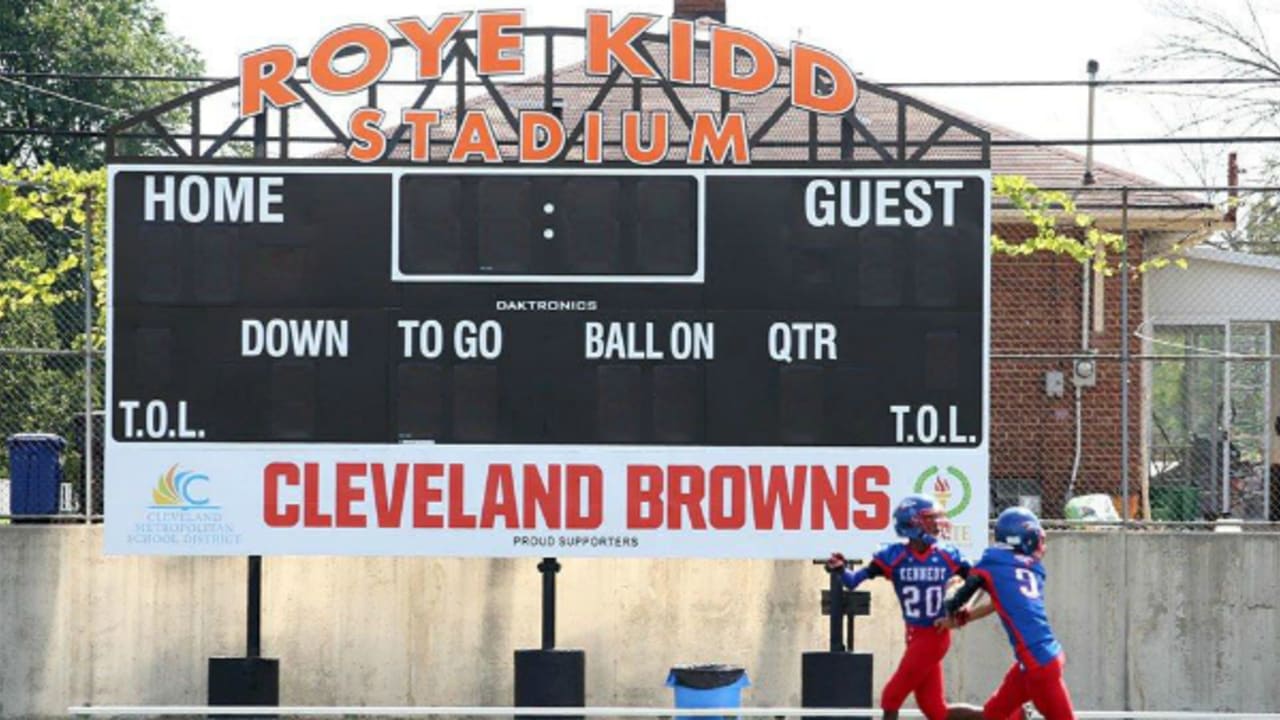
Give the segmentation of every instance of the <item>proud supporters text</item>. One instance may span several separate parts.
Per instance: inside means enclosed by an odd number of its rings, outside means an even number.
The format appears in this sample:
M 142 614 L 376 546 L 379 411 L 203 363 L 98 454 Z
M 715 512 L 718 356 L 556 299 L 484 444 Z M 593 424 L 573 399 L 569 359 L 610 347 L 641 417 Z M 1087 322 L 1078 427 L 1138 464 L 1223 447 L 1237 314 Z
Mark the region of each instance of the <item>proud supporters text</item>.
M 490 464 L 482 466 L 453 463 L 279 462 L 268 463 L 263 472 L 263 520 L 268 527 L 558 530 L 624 529 L 629 530 L 882 530 L 888 526 L 890 514 L 890 470 L 880 465 L 678 465 L 630 464 L 621 469 L 621 478 L 607 477 L 603 467 L 593 464 Z M 624 493 L 622 506 L 608 501 L 605 494 Z M 610 507 L 622 507 L 625 517 L 607 517 Z

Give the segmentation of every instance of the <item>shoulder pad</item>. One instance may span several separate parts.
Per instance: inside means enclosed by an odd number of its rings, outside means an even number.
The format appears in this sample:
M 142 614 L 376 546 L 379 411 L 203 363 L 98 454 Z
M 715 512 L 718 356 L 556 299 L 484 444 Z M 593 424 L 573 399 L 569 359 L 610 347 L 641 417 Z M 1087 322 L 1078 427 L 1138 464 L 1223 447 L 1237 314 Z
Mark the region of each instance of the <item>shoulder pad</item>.
M 939 550 L 947 555 L 953 561 L 957 564 L 964 564 L 968 562 L 968 559 L 960 549 L 951 543 L 939 544 Z
M 876 552 L 873 557 L 887 564 L 892 564 L 900 558 L 906 550 L 906 545 L 903 543 L 887 543 Z

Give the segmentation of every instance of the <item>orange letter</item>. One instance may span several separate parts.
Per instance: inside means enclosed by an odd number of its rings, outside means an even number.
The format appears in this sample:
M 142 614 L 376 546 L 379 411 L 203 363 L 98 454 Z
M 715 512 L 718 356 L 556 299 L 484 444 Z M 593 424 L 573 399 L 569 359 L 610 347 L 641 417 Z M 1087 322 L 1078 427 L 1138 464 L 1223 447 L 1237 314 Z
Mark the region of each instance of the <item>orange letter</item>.
M 637 111 L 626 111 L 623 115 L 623 145 L 624 155 L 632 162 L 647 165 L 662 161 L 666 157 L 669 147 L 668 128 L 670 114 L 666 111 L 655 111 L 651 114 L 650 127 L 650 143 L 648 148 L 641 146 L 641 113 Z
M 411 128 L 410 155 L 411 159 L 416 162 L 430 162 L 430 127 L 439 122 L 439 112 L 434 110 L 403 109 L 402 114 L 402 122 Z
M 664 488 L 664 475 L 661 467 L 649 465 L 629 465 L 627 469 L 627 528 L 632 530 L 643 529 L 656 529 L 662 527 L 664 512 L 663 492 Z
M 331 94 L 348 94 L 364 89 L 378 80 L 388 69 L 390 58 L 390 41 L 380 30 L 368 25 L 351 25 L 334 31 L 321 39 L 313 49 L 308 61 L 310 78 L 315 86 L 322 91 Z M 349 46 L 356 46 L 365 53 L 365 61 L 359 68 L 349 73 L 339 73 L 332 65 L 338 53 Z
M 374 108 L 360 108 L 353 112 L 349 119 L 348 132 L 352 140 L 347 150 L 348 157 L 359 162 L 374 162 L 382 157 L 386 149 L 386 137 L 380 128 L 385 115 L 382 110 Z
M 776 81 L 778 72 L 778 60 L 771 47 L 757 36 L 746 31 L 720 26 L 711 26 L 710 86 L 715 89 L 744 94 L 757 94 L 772 88 Z M 735 63 L 739 49 L 751 58 L 752 68 L 745 74 L 738 74 Z
M 722 125 L 718 125 L 714 114 L 709 111 L 699 111 L 694 114 L 694 120 L 691 130 L 688 161 L 691 165 L 705 163 L 708 152 L 715 164 L 724 164 L 731 149 L 734 164 L 745 164 L 749 162 L 748 143 L 744 114 L 740 112 L 731 112 L 726 116 Z
M 675 83 L 691 84 L 695 82 L 694 60 L 694 23 L 686 20 L 671 19 L 669 23 L 669 79 Z
M 353 484 L 353 478 L 364 477 L 368 469 L 368 465 L 361 463 L 349 463 L 339 462 L 336 466 L 336 482 L 335 503 L 336 527 L 349 528 L 360 528 L 368 526 L 366 516 L 352 510 L 352 506 L 363 502 L 365 495 L 364 488 Z
M 284 46 L 272 46 L 241 56 L 240 65 L 239 118 L 246 118 L 256 115 L 264 110 L 264 97 L 278 109 L 303 102 L 301 96 L 285 84 L 296 70 L 297 58 L 292 49 Z
M 857 95 L 856 80 L 852 72 L 840 59 L 825 51 L 797 43 L 792 43 L 791 52 L 792 80 L 792 104 L 797 107 L 825 114 L 837 115 L 846 113 L 854 107 Z M 817 70 L 821 70 L 832 79 L 833 89 L 824 95 L 817 94 Z
M 412 17 L 389 21 L 391 25 L 414 47 L 418 60 L 417 80 L 438 79 L 442 73 L 442 48 L 453 36 L 470 15 L 470 12 L 441 14 L 434 26 L 428 27 L 418 18 Z
M 415 463 L 412 468 L 413 474 L 413 515 L 415 528 L 444 528 L 444 517 L 431 512 L 432 504 L 440 502 L 443 497 L 443 490 L 431 486 L 431 479 L 444 476 L 444 466 L 440 464 L 427 464 Z
M 583 145 L 584 149 L 584 162 L 591 164 L 600 164 L 603 160 L 603 113 L 599 111 L 587 111 L 583 113 L 584 137 Z
M 478 12 L 477 42 L 478 46 L 478 59 L 477 70 L 480 75 L 523 74 L 523 35 L 516 33 L 506 33 L 508 29 L 522 27 L 524 22 L 524 11 L 497 12 Z M 509 55 L 508 51 L 516 51 L 514 56 Z
M 501 161 L 499 149 L 491 126 L 484 112 L 472 110 L 466 113 L 456 136 L 454 145 L 448 162 L 455 163 L 467 162 L 472 154 L 478 155 L 487 163 L 496 163 Z
M 874 489 L 872 486 L 884 487 L 890 485 L 890 472 L 885 466 L 871 465 L 873 466 L 858 466 L 854 469 L 853 480 L 854 501 L 859 506 L 870 506 L 871 510 L 855 509 L 852 514 L 854 527 L 860 530 L 881 530 L 888 527 L 891 514 L 890 500 L 887 491 Z
M 566 529 L 598 529 L 603 521 L 603 472 L 599 466 L 570 464 L 566 469 Z M 585 495 L 587 502 L 587 511 L 583 512 L 583 483 L 585 479 Z
M 586 35 L 587 55 L 585 71 L 587 75 L 606 75 L 611 72 L 613 60 L 617 61 L 628 75 L 634 78 L 658 78 L 659 74 L 635 49 L 633 42 L 657 21 L 658 15 L 629 13 L 615 29 L 612 25 L 612 13 L 588 10 Z
M 553 114 L 542 111 L 524 111 L 520 113 L 521 132 L 519 152 L 519 161 L 523 163 L 545 163 L 557 157 L 563 150 L 565 142 L 565 131 L 561 122 Z M 545 131 L 546 141 L 539 143 L 539 130 Z
M 282 506 L 279 500 L 279 487 L 281 483 L 295 486 L 300 483 L 298 467 L 291 463 L 276 462 L 268 465 L 264 470 L 264 522 L 270 527 L 291 527 L 298 523 L 300 513 L 296 503 L 286 503 Z

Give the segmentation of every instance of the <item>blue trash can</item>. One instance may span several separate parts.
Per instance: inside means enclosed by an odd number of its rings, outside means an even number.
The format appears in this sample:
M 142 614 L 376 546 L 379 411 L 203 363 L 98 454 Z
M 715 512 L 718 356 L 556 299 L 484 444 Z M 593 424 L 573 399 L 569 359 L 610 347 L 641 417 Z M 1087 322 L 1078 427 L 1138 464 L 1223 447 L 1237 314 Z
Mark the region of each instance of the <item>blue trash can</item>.
M 66 444 L 65 440 L 57 435 L 41 433 L 22 433 L 10 436 L 7 441 L 10 469 L 10 514 L 14 516 L 33 515 L 53 515 L 58 513 L 60 489 L 62 479 L 61 454 Z
M 675 707 L 679 709 L 708 708 L 741 708 L 741 690 L 751 685 L 743 667 L 714 664 L 709 665 L 684 665 L 671 668 L 666 682 L 667 686 L 673 688 Z

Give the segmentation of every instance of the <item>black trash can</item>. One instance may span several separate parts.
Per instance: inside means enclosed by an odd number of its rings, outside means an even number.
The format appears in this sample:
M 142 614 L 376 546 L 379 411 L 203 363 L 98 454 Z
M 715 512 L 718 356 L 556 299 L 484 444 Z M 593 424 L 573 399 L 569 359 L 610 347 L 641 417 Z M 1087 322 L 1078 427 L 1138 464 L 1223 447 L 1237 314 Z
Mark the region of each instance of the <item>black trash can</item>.
M 675 707 L 679 709 L 708 708 L 741 708 L 741 690 L 751 685 L 743 667 L 719 664 L 681 665 L 670 668 L 666 686 L 673 688 Z
M 7 441 L 10 469 L 10 514 L 15 517 L 15 522 L 22 522 L 22 516 L 56 515 L 59 511 L 60 486 L 62 481 L 61 454 L 67 443 L 60 436 L 44 433 L 21 433 L 10 436 Z

